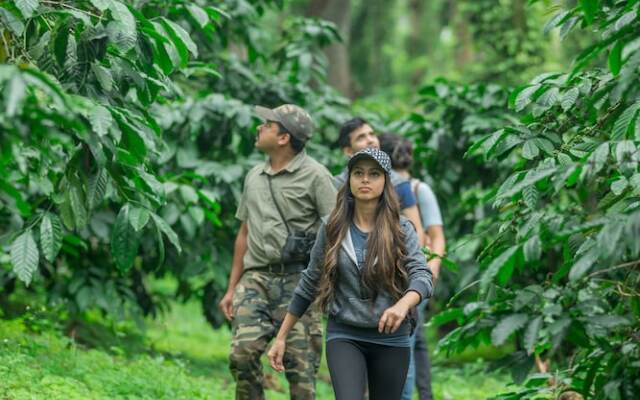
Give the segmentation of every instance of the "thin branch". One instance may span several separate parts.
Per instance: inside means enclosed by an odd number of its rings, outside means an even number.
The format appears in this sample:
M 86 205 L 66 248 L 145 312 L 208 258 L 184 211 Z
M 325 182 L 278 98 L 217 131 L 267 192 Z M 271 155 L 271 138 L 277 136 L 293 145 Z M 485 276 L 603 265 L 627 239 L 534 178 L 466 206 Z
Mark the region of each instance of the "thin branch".
M 4 44 L 5 50 L 5 54 L 8 61 L 11 57 L 11 56 L 9 52 L 8 44 L 6 40 L 5 35 L 6 30 L 3 29 L 0 33 L 0 36 L 2 36 L 2 39 Z
M 586 278 L 590 278 L 597 275 L 610 272 L 616 270 L 624 268 L 637 266 L 640 265 L 640 260 L 636 260 L 631 262 L 621 264 L 605 269 L 596 271 L 586 276 Z

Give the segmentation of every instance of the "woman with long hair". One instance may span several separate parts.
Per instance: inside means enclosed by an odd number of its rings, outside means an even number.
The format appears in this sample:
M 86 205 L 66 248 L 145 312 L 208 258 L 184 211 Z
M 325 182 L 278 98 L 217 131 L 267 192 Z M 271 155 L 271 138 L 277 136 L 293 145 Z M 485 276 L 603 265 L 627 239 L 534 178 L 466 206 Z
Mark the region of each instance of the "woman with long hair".
M 405 382 L 410 354 L 410 336 L 415 324 L 413 309 L 421 300 L 430 296 L 432 291 L 432 274 L 421 251 L 415 230 L 409 221 L 400 215 L 398 201 L 389 177 L 391 163 L 387 154 L 377 149 L 369 148 L 355 153 L 348 163 L 348 180 L 338 193 L 336 208 L 319 230 L 308 267 L 302 274 L 287 313 L 268 356 L 272 367 L 281 373 L 288 360 L 286 353 L 286 340 L 289 331 L 315 300 L 328 315 L 326 338 L 327 359 L 335 395 L 338 400 L 363 399 L 367 382 L 370 400 L 399 400 Z

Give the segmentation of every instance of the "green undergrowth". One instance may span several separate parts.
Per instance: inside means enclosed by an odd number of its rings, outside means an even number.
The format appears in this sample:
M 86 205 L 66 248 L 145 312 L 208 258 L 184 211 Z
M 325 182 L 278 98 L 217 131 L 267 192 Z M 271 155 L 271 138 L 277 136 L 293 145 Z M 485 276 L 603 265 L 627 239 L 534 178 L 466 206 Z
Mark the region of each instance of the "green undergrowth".
M 226 399 L 234 399 L 234 382 L 227 368 L 230 337 L 227 327 L 215 331 L 208 326 L 202 317 L 197 304 L 172 304 L 171 310 L 159 319 L 147 322 L 143 331 L 132 323 L 107 324 L 98 315 L 88 315 L 85 322 L 65 331 L 58 324 L 48 322 L 46 314 L 37 314 L 38 320 L 35 324 L 33 314 L 9 320 L 0 320 L 0 399 Z M 487 371 L 487 364 L 480 360 L 471 363 L 453 364 L 442 355 L 435 355 L 433 371 L 434 391 L 437 399 L 482 399 L 509 390 L 507 386 L 508 378 L 505 374 Z M 287 383 L 282 374 L 275 374 L 265 364 L 267 399 L 280 400 L 288 399 Z M 318 382 L 318 399 L 333 399 L 326 364 L 323 360 Z M 433 337 L 431 330 L 428 336 Z

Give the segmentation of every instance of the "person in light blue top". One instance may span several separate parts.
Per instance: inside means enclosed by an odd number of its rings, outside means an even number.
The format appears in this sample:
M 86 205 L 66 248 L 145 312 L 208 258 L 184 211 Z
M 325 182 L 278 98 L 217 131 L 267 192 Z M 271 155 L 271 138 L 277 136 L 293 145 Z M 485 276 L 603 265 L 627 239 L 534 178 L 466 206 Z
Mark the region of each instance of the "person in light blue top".
M 325 223 L 320 226 L 307 269 L 302 274 L 287 313 L 268 355 L 271 366 L 278 371 L 284 371 L 283 361 L 288 333 L 313 302 L 317 302 L 328 315 L 326 342 L 327 361 L 336 400 L 361 400 L 368 385 L 369 400 L 399 400 L 405 385 L 410 356 L 411 336 L 415 326 L 415 306 L 430 296 L 432 289 L 432 277 L 413 225 L 409 220 L 401 216 L 397 197 L 390 178 L 391 162 L 385 153 L 375 148 L 367 148 L 354 154 L 348 164 L 348 179 L 339 191 L 336 206 Z
M 380 147 L 390 155 L 393 168 L 398 175 L 410 180 L 412 189 L 417 199 L 420 215 L 425 232 L 425 244 L 434 255 L 443 256 L 445 251 L 445 240 L 442 217 L 436 197 L 429 185 L 414 178 L 412 179 L 409 171 L 413 163 L 413 147 L 410 141 L 398 135 L 386 133 L 380 136 Z M 402 400 L 411 400 L 414 386 L 418 388 L 419 400 L 429 400 L 433 399 L 431 387 L 430 360 L 423 327 L 425 316 L 426 301 L 418 306 L 418 326 L 412 338 L 412 350 L 407 379 L 403 393 Z M 428 263 L 433 272 L 434 286 L 439 275 L 440 265 L 440 257 L 432 257 Z

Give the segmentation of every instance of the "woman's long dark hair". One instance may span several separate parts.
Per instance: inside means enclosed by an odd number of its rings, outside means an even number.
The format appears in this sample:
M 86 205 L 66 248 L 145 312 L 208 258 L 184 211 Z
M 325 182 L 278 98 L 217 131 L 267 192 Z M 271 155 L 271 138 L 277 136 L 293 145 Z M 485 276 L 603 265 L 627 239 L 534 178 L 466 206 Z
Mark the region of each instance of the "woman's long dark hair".
M 400 224 L 399 202 L 389 176 L 385 173 L 385 185 L 376 209 L 374 229 L 369 233 L 365 263 L 363 270 L 362 283 L 372 296 L 373 301 L 380 292 L 386 292 L 396 301 L 401 298 L 408 285 L 408 275 L 402 265 L 406 252 L 405 240 Z M 336 206 L 330 215 L 326 228 L 327 245 L 323 262 L 323 271 L 318 293 L 318 302 L 325 312 L 334 298 L 336 282 L 338 278 L 338 255 L 341 244 L 346 236 L 354 217 L 355 200 L 350 187 L 349 176 L 345 184 L 338 192 Z

